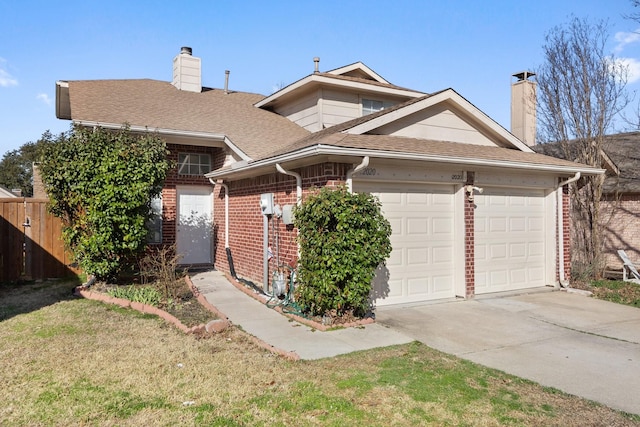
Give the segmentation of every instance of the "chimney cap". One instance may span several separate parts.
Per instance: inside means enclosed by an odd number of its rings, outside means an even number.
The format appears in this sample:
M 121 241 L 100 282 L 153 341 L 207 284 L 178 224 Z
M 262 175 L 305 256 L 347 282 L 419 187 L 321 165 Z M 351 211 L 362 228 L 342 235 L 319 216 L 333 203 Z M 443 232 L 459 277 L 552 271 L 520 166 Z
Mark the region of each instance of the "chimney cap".
M 183 54 L 192 55 L 192 49 L 191 47 L 183 46 L 181 49 L 180 54 Z
M 516 78 L 519 81 L 529 80 L 529 77 L 533 77 L 537 74 L 536 73 L 529 71 L 520 71 L 522 72 L 514 73 L 512 76 Z

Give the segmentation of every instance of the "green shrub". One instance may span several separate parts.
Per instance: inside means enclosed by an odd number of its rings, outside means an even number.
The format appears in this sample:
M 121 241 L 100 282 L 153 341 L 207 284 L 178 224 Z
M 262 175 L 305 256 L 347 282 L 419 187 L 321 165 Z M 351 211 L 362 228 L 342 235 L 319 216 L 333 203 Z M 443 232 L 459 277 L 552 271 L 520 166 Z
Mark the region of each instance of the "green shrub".
M 162 296 L 158 290 L 152 287 L 146 286 L 143 287 L 130 285 L 128 286 L 118 286 L 107 291 L 107 294 L 113 297 L 118 298 L 126 299 L 130 301 L 150 305 L 156 307 L 160 305 Z
M 157 134 L 132 134 L 127 127 L 115 131 L 75 126 L 70 133 L 64 134 L 46 147 L 41 163 L 42 176 L 50 202 L 49 211 L 64 220 L 63 238 L 83 271 L 101 278 L 112 278 L 136 258 L 146 247 L 148 232 L 147 223 L 151 216 L 151 199 L 160 192 L 170 164 L 167 158 L 166 144 Z
M 351 312 L 358 317 L 364 315 L 370 307 L 369 296 L 376 268 L 387 259 L 391 251 L 391 226 L 381 213 L 380 202 L 373 195 L 361 193 L 349 193 L 345 186 L 336 189 L 324 188 L 310 195 L 300 206 L 295 208 L 295 225 L 298 230 L 298 239 L 300 246 L 300 257 L 298 265 L 296 300 L 307 314 L 322 315 L 333 313 L 340 315 Z

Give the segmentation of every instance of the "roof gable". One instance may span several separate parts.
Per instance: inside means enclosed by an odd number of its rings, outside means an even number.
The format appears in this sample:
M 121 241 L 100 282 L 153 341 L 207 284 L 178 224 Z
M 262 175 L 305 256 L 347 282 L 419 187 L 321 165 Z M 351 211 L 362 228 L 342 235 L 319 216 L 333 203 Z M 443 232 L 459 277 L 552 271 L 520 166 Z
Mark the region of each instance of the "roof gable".
M 254 105 L 258 108 L 272 109 L 275 105 L 285 103 L 295 99 L 302 93 L 324 86 L 328 86 L 400 97 L 408 98 L 423 97 L 425 93 L 391 84 L 372 70 L 359 62 L 327 72 L 316 72 L 301 79 L 264 98 Z
M 387 84 L 391 84 L 378 74 L 361 62 L 356 62 L 356 63 L 345 66 L 326 72 L 328 74 L 344 76 L 357 78 L 367 80 L 372 80 L 380 83 Z
M 510 133 L 452 89 L 447 89 L 437 93 L 408 101 L 372 115 L 363 117 L 359 120 L 341 125 L 342 131 L 351 134 L 383 134 L 439 140 L 471 144 L 513 148 L 526 152 L 532 152 L 531 148 Z

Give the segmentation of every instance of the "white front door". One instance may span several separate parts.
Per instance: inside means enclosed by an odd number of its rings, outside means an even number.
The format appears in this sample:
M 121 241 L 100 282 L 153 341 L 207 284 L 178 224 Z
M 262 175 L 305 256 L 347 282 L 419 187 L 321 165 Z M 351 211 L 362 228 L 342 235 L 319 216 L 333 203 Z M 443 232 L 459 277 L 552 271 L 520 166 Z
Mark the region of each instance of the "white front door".
M 475 215 L 475 293 L 479 294 L 546 286 L 546 271 L 545 266 L 546 254 L 545 195 L 543 190 L 498 188 L 485 188 L 484 193 L 475 195 L 476 210 Z
M 372 183 L 354 182 L 355 191 L 371 193 L 380 199 L 384 217 L 390 222 L 392 229 L 391 241 L 392 251 L 383 271 L 378 271 L 373 287 L 374 297 L 378 306 L 393 304 L 415 302 L 455 297 L 455 220 L 454 187 L 449 185 Z
M 177 212 L 178 210 L 176 241 L 178 254 L 182 257 L 178 263 L 187 265 L 200 264 L 212 264 L 212 236 L 213 228 L 212 224 L 213 196 L 212 187 L 177 187 Z

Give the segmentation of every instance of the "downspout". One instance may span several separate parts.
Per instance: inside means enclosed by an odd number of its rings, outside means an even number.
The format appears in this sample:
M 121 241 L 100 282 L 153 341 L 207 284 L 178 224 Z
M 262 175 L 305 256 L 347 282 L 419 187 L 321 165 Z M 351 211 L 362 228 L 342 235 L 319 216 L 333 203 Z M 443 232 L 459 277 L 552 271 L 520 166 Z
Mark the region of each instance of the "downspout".
M 353 193 L 353 182 L 352 178 L 353 174 L 368 166 L 369 164 L 369 160 L 370 160 L 369 156 L 365 156 L 360 164 L 359 164 L 354 168 L 347 171 L 346 176 L 346 183 L 349 193 Z
M 278 172 L 287 175 L 295 177 L 296 181 L 296 202 L 297 206 L 300 206 L 302 199 L 302 178 L 300 174 L 292 171 L 288 171 L 283 168 L 279 163 L 276 163 L 276 168 Z M 297 247 L 297 251 L 296 255 L 299 260 L 300 256 L 300 245 L 298 242 Z
M 581 176 L 581 172 L 577 172 L 574 176 L 566 180 L 559 183 L 556 190 L 557 196 L 557 213 L 558 235 L 559 279 L 560 286 L 566 289 L 569 285 L 569 281 L 565 279 L 564 254 L 564 237 L 563 194 L 562 187 L 578 180 Z
M 227 254 L 227 257 L 229 264 L 230 273 L 232 277 L 237 278 L 231 255 L 229 244 L 229 190 L 227 185 L 221 182 L 219 183 L 214 182 L 213 179 L 209 178 L 210 183 L 214 186 L 219 184 L 225 191 L 225 232 L 224 230 L 225 238 L 225 250 Z
M 277 171 L 283 174 L 295 177 L 296 181 L 296 197 L 297 195 L 296 203 L 299 207 L 302 199 L 302 180 L 301 175 L 295 172 L 286 170 L 278 163 L 276 163 L 276 167 Z

